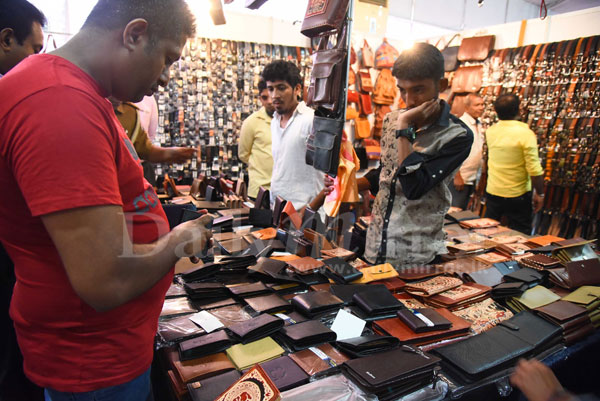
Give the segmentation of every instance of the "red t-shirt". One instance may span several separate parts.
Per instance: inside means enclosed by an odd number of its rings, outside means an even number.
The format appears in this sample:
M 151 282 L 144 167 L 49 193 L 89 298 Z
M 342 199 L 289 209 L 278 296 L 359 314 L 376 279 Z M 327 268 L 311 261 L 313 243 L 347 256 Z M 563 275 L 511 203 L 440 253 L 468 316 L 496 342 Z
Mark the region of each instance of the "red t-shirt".
M 164 296 L 173 277 L 173 270 L 144 294 L 124 305 L 104 313 L 98 313 L 79 298 L 71 286 L 57 251 L 39 216 L 59 211 L 96 205 L 121 205 L 126 215 L 130 237 L 134 243 L 150 243 L 169 231 L 167 220 L 156 194 L 143 175 L 139 159 L 98 84 L 85 72 L 63 58 L 49 55 L 30 56 L 0 80 L 0 187 L 3 191 L 0 206 L 0 238 L 15 265 L 16 281 L 10 311 L 24 358 L 24 371 L 38 385 L 61 391 L 82 392 L 127 382 L 149 369 L 153 355 L 153 341 Z

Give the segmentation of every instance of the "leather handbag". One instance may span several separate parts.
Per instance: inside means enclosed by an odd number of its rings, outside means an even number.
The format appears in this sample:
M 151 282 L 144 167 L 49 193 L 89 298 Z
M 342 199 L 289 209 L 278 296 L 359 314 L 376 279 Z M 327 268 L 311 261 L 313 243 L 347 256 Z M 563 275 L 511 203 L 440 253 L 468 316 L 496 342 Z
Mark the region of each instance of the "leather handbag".
M 395 77 L 393 77 L 390 69 L 382 69 L 379 74 L 376 80 L 375 85 L 373 92 L 373 102 L 379 105 L 392 105 L 395 99 L 397 90 Z
M 359 51 L 358 58 L 359 56 L 359 61 L 361 68 L 366 68 L 366 69 L 375 67 L 374 66 L 374 57 L 373 52 L 366 39 L 365 39 L 362 47 Z
M 348 8 L 349 0 L 309 0 L 307 8 L 301 29 L 301 33 L 308 37 L 315 37 L 322 33 L 340 29 L 342 25 Z
M 483 76 L 483 66 L 470 66 L 466 67 L 460 67 L 455 73 L 454 77 L 452 81 L 452 85 L 451 89 L 453 93 L 477 92 L 481 89 Z
M 376 103 L 374 124 L 372 130 L 372 134 L 374 138 L 380 138 L 382 133 L 383 125 L 383 121 L 386 115 L 391 111 L 391 107 L 388 105 L 384 105 L 378 104 L 374 96 L 374 102 Z
M 355 119 L 355 139 L 362 139 L 369 138 L 369 137 L 371 133 L 371 127 L 369 121 L 366 117 L 359 117 Z
M 338 33 L 336 44 L 333 48 L 327 50 L 327 44 L 329 40 L 329 36 L 325 36 L 320 39 L 318 49 L 312 54 L 313 66 L 309 86 L 307 104 L 309 106 L 318 106 L 330 111 L 337 112 L 339 104 L 344 102 L 341 101 L 342 87 L 345 78 L 347 50 L 345 47 L 347 40 L 347 28 L 345 27 Z
M 450 46 L 452 47 L 447 47 L 441 52 L 444 59 L 444 68 L 446 72 L 455 71 L 458 66 L 458 60 L 457 55 L 458 57 L 459 46 Z
M 462 41 L 458 51 L 457 58 L 460 61 L 482 61 L 486 59 L 494 48 L 495 40 L 495 35 L 488 35 L 486 36 L 481 36 L 477 37 L 465 38 Z
M 382 43 L 377 49 L 375 53 L 375 59 L 374 63 L 376 69 L 392 68 L 396 59 L 398 58 L 399 54 L 398 50 L 394 48 L 391 44 L 390 45 L 385 37 Z
M 340 149 L 341 145 L 344 123 L 344 119 L 338 119 L 325 117 L 315 114 L 313 121 L 312 131 L 308 138 L 305 158 L 306 164 L 311 165 L 316 169 L 324 172 L 333 177 L 337 176 L 337 172 L 339 164 Z
M 348 90 L 347 95 L 347 102 L 350 103 L 360 104 L 359 92 L 355 90 Z
M 367 93 L 360 93 L 359 100 L 360 98 L 360 104 L 361 114 L 364 115 L 368 115 L 373 113 L 372 103 L 371 100 L 371 96 Z
M 367 69 L 360 69 L 358 72 L 357 82 L 359 91 L 365 93 L 369 93 L 373 91 L 373 85 L 371 75 L 369 70 Z

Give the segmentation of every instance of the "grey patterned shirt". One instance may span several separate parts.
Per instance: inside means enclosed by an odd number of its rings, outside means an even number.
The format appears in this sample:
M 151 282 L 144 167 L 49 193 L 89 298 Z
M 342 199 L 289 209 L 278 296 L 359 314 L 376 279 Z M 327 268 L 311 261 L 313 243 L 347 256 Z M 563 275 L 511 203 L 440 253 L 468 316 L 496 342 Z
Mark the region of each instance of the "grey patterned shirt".
M 473 135 L 470 129 L 456 117 L 450 114 L 449 106 L 442 101 L 442 112 L 437 122 L 428 127 L 418 131 L 413 147 L 413 152 L 399 166 L 397 156 L 396 122 L 401 111 L 390 112 L 384 119 L 381 143 L 381 164 L 378 176 L 378 190 L 372 213 L 372 220 L 368 229 L 364 257 L 371 263 L 391 263 L 397 268 L 422 265 L 431 262 L 437 254 L 447 253 L 444 242 L 443 221 L 451 202 L 451 195 L 447 185 L 468 155 L 473 141 Z

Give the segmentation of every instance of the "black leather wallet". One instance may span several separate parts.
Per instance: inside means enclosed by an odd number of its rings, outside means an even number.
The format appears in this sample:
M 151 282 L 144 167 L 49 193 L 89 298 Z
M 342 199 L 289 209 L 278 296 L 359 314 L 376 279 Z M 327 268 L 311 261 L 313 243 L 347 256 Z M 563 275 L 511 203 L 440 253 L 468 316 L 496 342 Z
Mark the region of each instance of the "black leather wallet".
M 310 318 L 314 317 L 320 314 L 337 310 L 343 305 L 343 301 L 329 292 L 321 291 L 312 291 L 302 294 L 296 295 L 291 301 L 292 305 L 301 313 Z
M 527 284 L 519 281 L 515 282 L 508 282 L 499 284 L 493 287 L 491 293 L 492 298 L 497 299 L 503 299 L 511 297 L 519 297 L 525 291 L 529 288 Z
M 181 361 L 184 361 L 194 359 L 224 351 L 231 346 L 234 342 L 223 329 L 215 332 L 181 342 L 178 346 L 179 353 Z
M 503 275 L 505 275 L 513 273 L 520 269 L 518 262 L 517 262 L 513 260 L 509 261 L 496 263 L 493 266 Z
M 285 313 L 292 310 L 292 306 L 284 299 L 280 296 L 276 294 L 269 295 L 248 298 L 244 298 L 244 301 L 257 312 L 270 313 L 276 313 L 280 312 Z
M 280 331 L 281 337 L 286 344 L 296 351 L 307 348 L 312 346 L 335 341 L 337 336 L 336 333 L 331 330 L 319 321 L 313 320 L 309 320 L 304 322 L 288 326 L 286 326 Z
M 383 289 L 388 288 L 382 284 L 359 284 L 337 285 L 335 284 L 330 287 L 330 292 L 344 301 L 344 304 L 349 305 L 354 304 L 353 296 L 357 293 L 363 291 L 378 287 Z
M 309 376 L 288 356 L 283 356 L 273 360 L 265 362 L 260 365 L 265 371 L 269 377 L 280 391 L 285 391 L 303 384 L 309 382 Z
M 530 268 L 524 267 L 512 273 L 508 274 L 504 276 L 504 280 L 513 282 L 518 281 L 525 283 L 530 287 L 540 284 L 544 278 L 544 274 L 536 270 Z
M 190 298 L 194 300 L 200 300 L 220 298 L 227 298 L 229 295 L 227 288 L 221 283 L 197 282 L 191 283 L 185 283 L 184 287 Z
M 198 401 L 215 400 L 223 393 L 234 383 L 241 377 L 241 373 L 236 370 L 232 370 L 232 371 L 198 381 L 190 383 L 187 385 L 192 401 Z
M 399 310 L 396 315 L 411 329 L 416 333 L 440 330 L 448 330 L 453 324 L 433 309 L 423 308 L 411 310 L 407 309 Z M 426 319 L 434 325 L 428 325 L 425 320 L 421 319 L 419 315 L 423 316 Z
M 377 287 L 379 288 L 370 288 L 354 294 L 353 299 L 356 305 L 362 309 L 366 314 L 372 316 L 386 314 L 400 310 L 405 308 L 401 302 L 393 296 L 391 292 L 386 288 Z
M 249 297 L 261 295 L 271 293 L 270 289 L 265 286 L 262 282 L 257 282 L 255 283 L 228 287 L 230 292 L 234 295 L 242 297 Z
M 199 281 L 210 277 L 215 275 L 220 269 L 221 265 L 217 263 L 206 263 L 200 266 L 195 267 L 182 273 L 182 277 L 184 281 L 188 282 Z
M 237 323 L 228 327 L 235 338 L 244 344 L 255 341 L 268 336 L 280 330 L 284 325 L 284 320 L 268 314 L 262 314 L 249 320 Z
M 363 274 L 343 259 L 336 257 L 322 261 L 325 264 L 321 272 L 327 277 L 339 284 L 347 284 L 362 277 Z
M 381 352 L 388 351 L 396 348 L 400 345 L 400 341 L 398 338 L 391 336 L 384 336 L 373 334 L 341 340 L 336 341 L 336 347 L 345 353 L 355 358 L 367 356 Z
M 250 209 L 249 216 L 249 223 L 256 227 L 270 227 L 272 224 L 273 214 L 270 209 L 258 209 L 254 208 Z

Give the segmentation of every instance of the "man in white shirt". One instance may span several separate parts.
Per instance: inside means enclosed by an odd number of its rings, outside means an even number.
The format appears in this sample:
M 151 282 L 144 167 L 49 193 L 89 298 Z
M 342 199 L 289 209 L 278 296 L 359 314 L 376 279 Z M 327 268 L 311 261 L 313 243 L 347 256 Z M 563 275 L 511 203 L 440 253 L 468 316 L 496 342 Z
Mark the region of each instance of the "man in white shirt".
M 471 129 L 474 138 L 470 153 L 455 176 L 450 188 L 452 196 L 452 206 L 458 207 L 464 210 L 468 205 L 469 199 L 474 190 L 478 172 L 482 165 L 483 145 L 485 141 L 483 127 L 478 119 L 483 114 L 484 108 L 484 102 L 482 97 L 474 93 L 470 93 L 466 99 L 466 107 L 465 112 L 460 119 Z
M 275 111 L 271 124 L 273 167 L 270 195 L 272 205 L 278 195 L 293 203 L 295 209 L 299 211 L 308 205 L 316 210 L 316 206 L 322 204 L 324 181 L 324 173 L 305 163 L 306 144 L 308 137 L 312 130 L 314 111 L 306 105 L 304 101 L 300 101 L 302 90 L 302 79 L 299 68 L 293 63 L 288 61 L 278 60 L 267 65 L 262 73 L 262 77 L 266 83 Z

